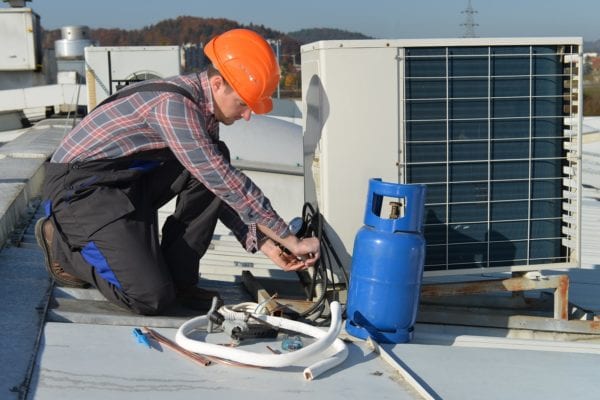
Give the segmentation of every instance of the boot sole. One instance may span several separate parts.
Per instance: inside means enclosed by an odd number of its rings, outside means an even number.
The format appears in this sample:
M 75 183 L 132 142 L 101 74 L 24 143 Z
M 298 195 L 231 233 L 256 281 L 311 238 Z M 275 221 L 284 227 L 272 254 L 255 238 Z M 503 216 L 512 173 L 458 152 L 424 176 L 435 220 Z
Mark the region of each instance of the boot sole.
M 84 282 L 80 284 L 69 281 L 64 280 L 56 275 L 52 270 L 51 265 L 50 249 L 49 249 L 44 236 L 43 229 L 43 225 L 47 218 L 39 218 L 35 225 L 35 235 L 36 241 L 38 245 L 42 250 L 44 255 L 44 265 L 46 270 L 50 276 L 55 282 L 61 286 L 71 287 L 76 288 L 85 288 L 89 286 L 89 284 Z

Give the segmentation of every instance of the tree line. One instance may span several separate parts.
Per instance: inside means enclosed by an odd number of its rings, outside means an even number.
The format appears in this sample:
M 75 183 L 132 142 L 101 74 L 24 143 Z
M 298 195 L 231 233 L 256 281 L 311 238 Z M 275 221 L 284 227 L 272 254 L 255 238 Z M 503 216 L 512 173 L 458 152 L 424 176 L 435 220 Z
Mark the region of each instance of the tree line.
M 224 18 L 205 18 L 189 16 L 181 16 L 173 19 L 166 19 L 154 24 L 138 29 L 127 30 L 115 28 L 99 28 L 90 30 L 90 38 L 101 46 L 174 45 L 182 45 L 187 43 L 198 44 L 206 43 L 213 37 L 228 30 L 238 28 L 246 28 L 254 30 L 266 38 L 278 41 L 282 74 L 282 79 L 280 84 L 282 97 L 300 97 L 300 45 L 321 40 L 340 40 L 371 39 L 371 37 L 359 33 L 329 28 L 315 28 L 286 33 L 271 29 L 262 25 L 250 24 L 246 25 Z M 584 95 L 584 114 L 589 115 L 600 115 L 600 90 L 597 87 L 586 89 Z M 54 47 L 54 42 L 62 37 L 59 29 L 43 31 L 43 47 L 50 49 Z M 595 51 L 600 52 L 600 40 L 584 43 L 585 52 Z
M 254 30 L 266 38 L 276 41 L 279 45 L 280 63 L 282 72 L 281 93 L 283 97 L 300 97 L 300 45 L 319 40 L 369 38 L 362 34 L 327 28 L 309 29 L 287 33 L 280 32 L 261 25 L 252 24 L 246 25 L 224 18 L 206 18 L 187 16 L 181 16 L 176 18 L 163 20 L 155 24 L 138 29 L 127 30 L 115 28 L 99 28 L 90 30 L 90 39 L 101 46 L 141 46 L 164 45 L 205 44 L 213 37 L 230 29 L 243 28 Z M 62 39 L 60 29 L 43 30 L 43 48 L 52 49 L 56 40 Z

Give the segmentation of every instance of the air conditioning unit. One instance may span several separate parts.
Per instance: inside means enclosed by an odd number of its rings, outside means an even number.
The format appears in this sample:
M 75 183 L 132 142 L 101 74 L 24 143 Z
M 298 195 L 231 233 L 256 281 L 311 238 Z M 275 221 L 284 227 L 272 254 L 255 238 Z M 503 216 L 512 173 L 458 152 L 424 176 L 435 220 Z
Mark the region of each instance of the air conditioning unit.
M 40 16 L 29 8 L 0 8 L 0 36 L 2 40 L 0 47 L 0 90 L 18 89 L 46 84 L 47 80 L 42 65 L 44 61 L 42 55 Z M 18 7 L 19 2 L 12 2 L 9 6 Z
M 88 105 L 88 110 L 92 109 L 104 99 L 130 83 L 153 78 L 164 78 L 180 74 L 181 70 L 180 46 L 123 46 L 121 47 L 85 47 L 85 59 Z
M 362 225 L 369 178 L 377 178 L 396 183 L 419 183 L 427 185 L 425 236 L 427 242 L 425 276 L 537 270 L 578 267 L 580 258 L 581 180 L 581 158 L 582 38 L 533 38 L 505 39 L 478 39 L 321 41 L 301 46 L 304 142 L 305 200 L 318 207 L 326 221 L 325 230 L 345 264 L 349 265 L 355 234 Z
M 40 16 L 29 8 L 8 8 L 6 9 L 0 9 L 0 36 L 5 39 L 0 49 L 0 71 L 31 71 L 38 70 L 41 66 L 42 58 Z

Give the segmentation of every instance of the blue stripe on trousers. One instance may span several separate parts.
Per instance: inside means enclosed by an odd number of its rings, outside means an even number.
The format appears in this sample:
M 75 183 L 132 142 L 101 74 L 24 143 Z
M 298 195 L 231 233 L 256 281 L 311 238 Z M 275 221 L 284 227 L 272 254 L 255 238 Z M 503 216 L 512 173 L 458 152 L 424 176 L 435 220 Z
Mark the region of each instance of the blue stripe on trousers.
M 111 283 L 119 289 L 122 288 L 114 273 L 110 267 L 107 260 L 101 252 L 93 241 L 90 241 L 81 251 L 81 253 L 86 262 L 90 264 L 98 273 L 102 278 Z

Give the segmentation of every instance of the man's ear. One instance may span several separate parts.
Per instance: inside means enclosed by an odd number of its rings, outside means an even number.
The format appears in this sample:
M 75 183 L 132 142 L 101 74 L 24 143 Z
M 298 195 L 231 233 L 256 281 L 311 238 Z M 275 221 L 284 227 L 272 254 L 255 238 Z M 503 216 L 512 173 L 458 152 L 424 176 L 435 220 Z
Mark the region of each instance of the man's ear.
M 220 75 L 213 75 L 209 80 L 211 88 L 214 91 L 218 91 L 224 84 L 225 83 L 223 79 Z

